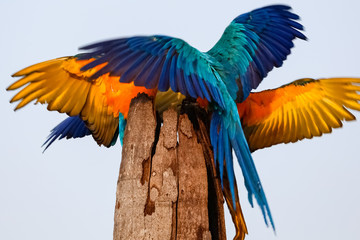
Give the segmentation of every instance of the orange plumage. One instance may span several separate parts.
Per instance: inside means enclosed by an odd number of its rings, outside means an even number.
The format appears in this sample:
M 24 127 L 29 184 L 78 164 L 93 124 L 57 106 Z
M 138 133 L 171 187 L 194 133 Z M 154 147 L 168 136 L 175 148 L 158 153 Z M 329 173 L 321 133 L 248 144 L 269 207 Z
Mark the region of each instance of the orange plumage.
M 98 144 L 102 144 L 109 147 L 118 127 L 118 117 L 121 112 L 126 119 L 131 99 L 135 97 L 140 93 L 146 93 L 150 96 L 155 96 L 157 89 L 149 90 L 143 87 L 137 87 L 132 83 L 119 83 L 119 77 L 110 77 L 108 73 L 94 80 L 90 80 L 90 76 L 106 65 L 106 63 L 100 65 L 86 71 L 81 71 L 82 67 L 95 59 L 79 60 L 74 57 L 65 57 L 47 61 L 30 66 L 12 75 L 22 77 L 7 89 L 12 90 L 22 88 L 11 100 L 11 102 L 20 101 L 15 109 L 19 109 L 34 100 L 43 104 L 48 103 L 48 110 L 53 110 L 73 116 L 79 115 L 84 121 Z

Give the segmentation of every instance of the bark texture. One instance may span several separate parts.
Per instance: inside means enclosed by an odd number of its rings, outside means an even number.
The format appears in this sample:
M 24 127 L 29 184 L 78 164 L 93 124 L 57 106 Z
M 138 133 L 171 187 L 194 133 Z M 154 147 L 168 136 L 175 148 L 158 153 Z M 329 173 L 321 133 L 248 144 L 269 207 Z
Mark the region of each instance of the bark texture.
M 131 239 L 226 239 L 224 218 L 223 199 L 220 183 L 215 171 L 207 128 L 206 118 L 202 118 L 201 110 L 191 105 L 182 107 L 183 114 L 179 116 L 175 110 L 168 110 L 163 113 L 162 124 L 154 111 L 152 101 L 145 95 L 139 95 L 131 104 L 125 131 L 120 170 L 117 188 L 114 222 L 114 240 Z

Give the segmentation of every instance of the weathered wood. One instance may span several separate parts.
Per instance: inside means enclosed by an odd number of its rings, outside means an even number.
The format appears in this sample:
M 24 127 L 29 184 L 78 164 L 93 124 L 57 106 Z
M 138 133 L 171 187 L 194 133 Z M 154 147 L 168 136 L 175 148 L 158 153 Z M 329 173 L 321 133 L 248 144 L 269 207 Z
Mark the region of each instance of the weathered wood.
M 159 139 L 156 146 L 156 150 L 151 163 L 150 188 L 149 187 L 150 194 L 145 209 L 145 220 L 148 233 L 145 239 L 175 239 L 176 223 L 176 203 L 178 195 L 177 181 L 176 172 L 177 174 L 176 158 L 177 136 L 177 114 L 173 109 L 164 113 L 163 117 L 164 121 L 163 125 L 160 130 Z
M 224 213 L 224 199 L 220 179 L 216 170 L 209 135 L 209 117 L 207 112 L 203 109 L 196 105 L 192 103 L 188 104 L 185 103 L 181 111 L 187 113 L 194 127 L 199 143 L 201 144 L 205 160 L 207 170 L 208 188 L 208 195 L 209 193 L 208 202 L 209 226 L 212 236 L 212 240 L 226 239 L 226 233 Z
M 136 100 L 131 102 L 131 104 L 128 116 L 128 120 L 124 136 L 124 142 L 122 150 L 122 157 L 116 195 L 116 202 L 114 220 L 114 229 L 113 240 L 128 239 L 144 239 L 147 231 L 144 219 L 144 209 L 148 196 L 148 186 L 150 171 L 151 153 L 155 137 L 156 121 L 154 113 L 152 101 L 145 95 L 140 95 Z
M 211 239 L 211 234 L 209 230 L 208 203 L 208 192 L 207 173 L 204 156 L 201 144 L 198 143 L 197 136 L 187 115 L 185 114 L 180 116 L 179 121 L 179 136 L 178 159 L 179 183 L 179 195 L 177 217 L 178 221 L 177 226 L 177 239 Z
M 163 123 L 160 129 L 160 119 L 156 120 L 151 99 L 143 95 L 141 95 L 132 101 L 129 113 L 127 126 L 125 131 L 121 165 L 117 189 L 117 197 L 115 211 L 114 240 L 129 239 L 226 239 L 224 222 L 223 201 L 220 185 L 213 165 L 211 149 L 206 126 L 201 119 L 197 119 L 196 111 L 190 113 L 192 122 L 186 113 L 178 117 L 176 110 L 168 110 L 163 113 Z M 197 125 L 195 130 L 193 124 Z

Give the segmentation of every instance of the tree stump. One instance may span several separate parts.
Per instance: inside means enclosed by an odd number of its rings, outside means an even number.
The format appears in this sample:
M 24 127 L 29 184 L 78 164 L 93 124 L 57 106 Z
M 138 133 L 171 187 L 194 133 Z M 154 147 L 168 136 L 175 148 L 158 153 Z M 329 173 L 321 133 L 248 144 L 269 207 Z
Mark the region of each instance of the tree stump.
M 117 186 L 114 222 L 114 240 L 129 239 L 226 239 L 224 218 L 223 199 L 220 183 L 213 162 L 207 126 L 208 126 L 206 115 L 201 109 L 191 104 L 182 106 L 181 115 L 172 109 L 165 111 L 162 117 L 163 121 L 157 116 L 154 110 L 153 101 L 144 94 L 141 94 L 131 102 L 124 138 L 119 177 Z

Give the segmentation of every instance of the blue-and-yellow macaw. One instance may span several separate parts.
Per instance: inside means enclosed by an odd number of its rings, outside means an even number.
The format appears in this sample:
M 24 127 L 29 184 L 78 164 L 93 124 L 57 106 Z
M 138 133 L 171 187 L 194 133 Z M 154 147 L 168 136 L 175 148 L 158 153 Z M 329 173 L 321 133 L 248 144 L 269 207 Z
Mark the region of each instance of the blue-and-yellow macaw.
M 124 38 L 96 43 L 81 48 L 84 52 L 74 56 L 60 58 L 36 64 L 17 72 L 12 76 L 23 77 L 11 85 L 8 90 L 22 89 L 12 98 L 11 102 L 20 101 L 15 109 L 21 108 L 32 101 L 48 104 L 48 110 L 55 110 L 70 116 L 53 129 L 47 141 L 47 147 L 58 138 L 76 138 L 91 135 L 99 145 L 109 147 L 115 144 L 118 135 L 122 141 L 131 99 L 143 92 L 155 98 L 156 110 L 161 111 L 173 105 L 178 105 L 186 97 L 199 100 L 211 116 L 210 137 L 216 163 L 224 189 L 225 196 L 232 214 L 237 230 L 236 238 L 243 239 L 247 231 L 238 200 L 236 183 L 234 175 L 232 149 L 234 151 L 243 174 L 249 202 L 253 206 L 253 194 L 261 210 L 267 223 L 268 219 L 274 229 L 274 224 L 264 192 L 251 155 L 252 151 L 280 143 L 292 142 L 330 132 L 332 128 L 341 127 L 341 120 L 352 120 L 356 118 L 344 107 L 360 110 L 358 90 L 360 90 L 354 83 L 360 83 L 360 79 L 302 79 L 276 89 L 255 93 L 251 93 L 274 67 L 280 67 L 293 46 L 293 40 L 297 38 L 305 40 L 305 36 L 300 32 L 304 27 L 296 21 L 300 18 L 290 11 L 291 7 L 280 5 L 272 5 L 235 17 L 215 46 L 207 52 L 200 52 L 181 39 L 158 35 Z

